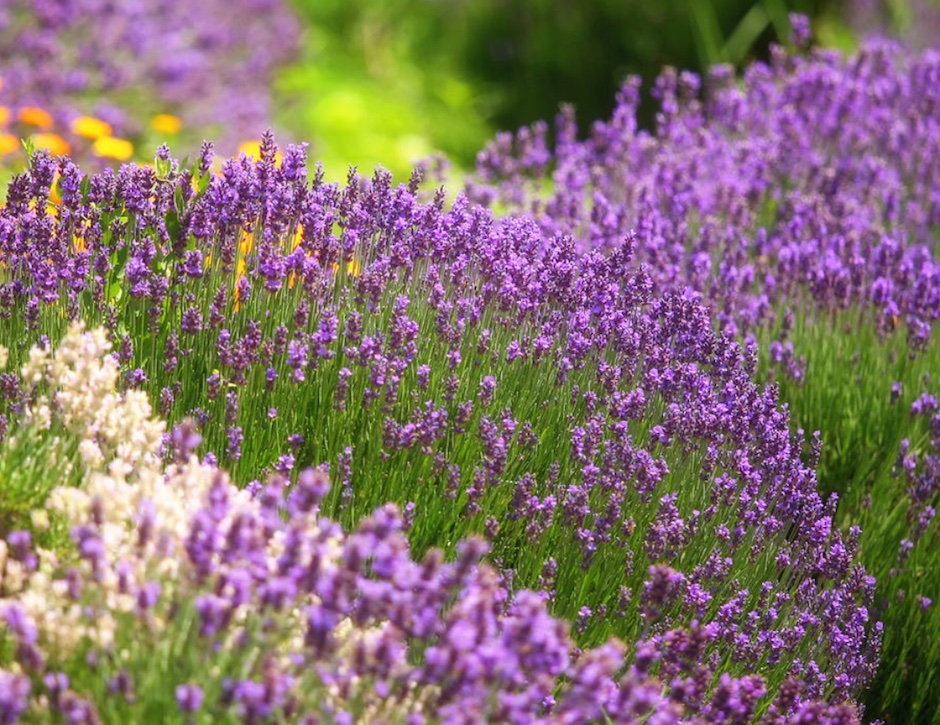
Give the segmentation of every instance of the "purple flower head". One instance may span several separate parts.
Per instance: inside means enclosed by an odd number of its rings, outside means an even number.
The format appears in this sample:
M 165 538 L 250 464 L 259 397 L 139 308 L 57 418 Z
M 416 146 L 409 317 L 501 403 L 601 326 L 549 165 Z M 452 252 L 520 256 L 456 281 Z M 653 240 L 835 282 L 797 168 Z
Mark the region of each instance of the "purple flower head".
M 479 398 L 483 407 L 487 407 L 491 404 L 494 392 L 497 385 L 497 380 L 492 376 L 485 376 L 480 384 Z
M 18 530 L 10 533 L 7 537 L 7 542 L 9 546 L 12 557 L 23 565 L 27 571 L 34 571 L 38 563 L 38 559 L 33 551 L 31 533 L 26 530 Z
M 202 689 L 197 685 L 186 684 L 177 686 L 175 694 L 177 705 L 181 712 L 186 713 L 194 713 L 201 709 L 204 697 Z
M 137 599 L 137 603 L 138 609 L 142 612 L 152 609 L 156 604 L 159 598 L 161 591 L 161 585 L 157 582 L 151 581 L 146 583 L 138 590 Z
M 811 41 L 811 29 L 809 17 L 796 13 L 790 13 L 788 17 L 790 23 L 791 31 L 790 41 L 795 47 L 802 48 L 808 47 Z
M 197 431 L 197 427 L 195 421 L 191 419 L 185 419 L 179 424 L 174 427 L 170 434 L 170 444 L 174 460 L 180 463 L 187 461 L 189 457 L 202 442 L 202 437 Z
M 32 688 L 29 678 L 24 675 L 12 673 L 4 670 L 0 670 L 0 722 L 11 725 L 20 721 L 20 717 L 25 713 L 29 705 L 29 699 Z
M 328 476 L 321 469 L 307 468 L 300 472 L 296 483 L 289 494 L 287 504 L 292 516 L 311 513 L 329 491 L 330 485 Z
M 938 402 L 936 397 L 930 394 L 925 392 L 914 401 L 911 406 L 910 412 L 912 416 L 925 415 L 930 415 L 938 410 Z
M 649 577 L 644 586 L 642 604 L 644 616 L 655 619 L 662 615 L 663 611 L 671 606 L 682 592 L 686 582 L 685 577 L 680 573 L 666 566 L 651 566 L 648 572 Z

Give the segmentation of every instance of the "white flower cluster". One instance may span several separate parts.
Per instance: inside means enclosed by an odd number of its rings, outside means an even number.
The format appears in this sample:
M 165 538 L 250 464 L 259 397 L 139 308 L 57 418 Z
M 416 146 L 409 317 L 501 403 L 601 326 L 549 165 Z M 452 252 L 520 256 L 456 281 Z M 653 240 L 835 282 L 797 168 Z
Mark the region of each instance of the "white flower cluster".
M 138 604 L 136 594 L 149 582 L 159 582 L 163 598 L 192 580 L 184 549 L 194 509 L 206 501 L 210 488 L 221 484 L 231 505 L 218 530 L 224 533 L 241 514 L 258 514 L 258 504 L 245 492 L 232 485 L 226 474 L 191 457 L 187 463 L 164 468 L 159 454 L 165 422 L 152 417 L 147 395 L 134 390 L 122 395 L 117 392 L 118 368 L 103 330 L 85 331 L 80 324 L 71 327 L 56 351 L 35 347 L 22 371 L 24 381 L 45 389 L 27 412 L 26 419 L 47 429 L 53 420 L 60 421 L 70 434 L 80 438 L 79 451 L 88 474 L 82 488 L 61 486 L 53 490 L 47 502 L 48 509 L 63 516 L 72 530 L 81 526 L 92 527 L 104 553 L 95 563 L 87 559 L 65 562 L 53 552 L 38 550 L 39 568 L 28 577 L 16 561 L 10 560 L 5 544 L 0 551 L 7 569 L 2 588 L 8 602 L 17 601 L 37 625 L 44 645 L 62 656 L 86 639 L 105 647 L 112 643 L 116 627 L 113 613 L 133 611 Z M 70 597 L 65 572 L 67 565 L 77 566 L 84 582 L 94 581 L 99 616 L 89 621 L 85 604 Z M 279 545 L 273 540 L 270 555 L 273 568 Z M 159 630 L 165 623 L 152 616 L 148 625 Z M 144 524 L 150 532 L 142 543 L 141 529 Z M 339 542 L 331 548 L 339 555 Z
M 151 418 L 151 408 L 145 392 L 133 390 L 121 395 L 116 392 L 119 371 L 117 361 L 109 354 L 111 346 L 103 329 L 84 332 L 82 322 L 72 325 L 54 354 L 47 348 L 33 347 L 22 370 L 23 382 L 33 385 L 45 384 L 53 392 L 54 414 L 68 429 L 81 437 L 79 448 L 84 463 L 91 469 L 98 469 L 107 463 L 111 472 L 121 476 L 128 476 L 140 462 L 151 468 L 158 465 L 158 455 L 165 423 Z M 53 414 L 47 395 L 41 395 L 27 413 L 27 419 L 37 422 L 42 428 L 48 428 Z

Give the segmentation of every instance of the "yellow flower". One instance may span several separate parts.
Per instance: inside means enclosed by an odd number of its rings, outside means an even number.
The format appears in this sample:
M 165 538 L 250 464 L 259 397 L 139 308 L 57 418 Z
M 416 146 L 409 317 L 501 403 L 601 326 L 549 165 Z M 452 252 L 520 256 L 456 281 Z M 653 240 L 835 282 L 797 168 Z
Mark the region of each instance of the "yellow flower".
M 298 224 L 292 238 L 291 247 L 291 252 L 294 252 L 301 244 L 303 237 L 303 224 Z M 292 271 L 289 277 L 288 284 L 288 288 L 292 289 L 296 283 L 297 277 L 296 272 Z M 309 251 L 305 253 L 307 257 L 311 256 Z
M 104 121 L 90 116 L 79 116 L 71 122 L 71 131 L 78 136 L 92 140 L 111 135 L 112 131 L 111 125 Z
M 111 137 L 103 137 L 95 140 L 92 149 L 97 156 L 121 161 L 125 161 L 129 159 L 133 156 L 134 150 L 133 145 L 128 141 L 123 139 Z
M 255 140 L 251 141 L 246 141 L 240 144 L 237 150 L 239 154 L 242 153 L 251 158 L 256 160 L 260 158 L 260 141 Z
M 18 116 L 19 120 L 24 123 L 45 130 L 50 129 L 53 125 L 53 118 L 46 110 L 36 107 L 28 106 L 20 109 Z
M 71 148 L 67 141 L 59 135 L 54 133 L 37 133 L 30 137 L 35 147 L 47 149 L 52 155 L 67 155 L 71 153 Z
M 0 156 L 4 156 L 17 151 L 21 147 L 18 139 L 13 135 L 5 133 L 0 133 Z
M 240 308 L 241 288 L 239 283 L 244 276 L 246 268 L 244 259 L 239 259 L 236 268 L 236 280 L 233 293 L 234 305 L 233 309 L 236 313 Z
M 361 263 L 355 258 L 353 258 L 346 263 L 346 274 L 353 277 L 358 277 L 361 271 Z M 331 266 L 333 272 L 336 273 L 340 267 L 338 263 L 333 263 Z
M 178 134 L 182 127 L 182 122 L 180 118 L 170 114 L 162 113 L 154 116 L 151 120 L 151 127 L 159 133 L 170 135 Z
M 251 252 L 253 248 L 254 236 L 253 232 L 242 229 L 240 235 L 239 250 L 243 256 Z
M 251 159 L 256 161 L 260 160 L 261 156 L 260 149 L 262 143 L 258 140 L 252 140 L 250 141 L 246 141 L 240 144 L 237 150 L 238 152 L 246 155 Z M 275 155 L 275 163 L 278 164 L 282 161 L 283 157 L 282 151 L 278 150 Z
M 74 253 L 80 253 L 86 251 L 87 247 L 86 238 L 92 223 L 88 220 L 84 220 L 74 228 L 70 238 L 71 248 Z
M 0 126 L 4 126 L 8 125 L 11 119 L 12 115 L 10 111 L 7 107 L 0 106 Z
M 52 184 L 50 188 L 49 197 L 52 204 L 57 205 L 61 204 L 61 196 L 58 190 L 58 183 L 61 177 L 60 173 L 56 170 L 54 175 Z M 57 210 L 53 215 L 57 217 Z

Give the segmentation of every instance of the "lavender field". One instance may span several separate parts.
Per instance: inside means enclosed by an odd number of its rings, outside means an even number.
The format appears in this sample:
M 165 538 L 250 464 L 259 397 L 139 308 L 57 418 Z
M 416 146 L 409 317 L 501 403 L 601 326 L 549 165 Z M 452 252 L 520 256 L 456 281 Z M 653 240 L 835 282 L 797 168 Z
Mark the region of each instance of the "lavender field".
M 556 118 L 492 136 L 464 174 L 438 155 L 419 160 L 411 174 L 326 168 L 305 138 L 291 144 L 270 130 L 277 74 L 304 43 L 301 21 L 277 0 L 183 3 L 15 0 L 0 16 L 0 670 L 0 723 L 856 723 L 940 723 L 940 346 L 940 59 L 939 51 L 881 36 L 843 53 L 816 43 L 808 18 L 790 14 L 788 38 L 742 68 L 715 64 L 705 75 L 665 67 L 652 88 L 655 122 L 645 127 L 640 78 L 626 77 L 606 120 L 580 119 L 564 104 Z M 238 5 L 246 32 L 233 34 L 214 21 Z M 189 12 L 189 35 L 170 21 Z

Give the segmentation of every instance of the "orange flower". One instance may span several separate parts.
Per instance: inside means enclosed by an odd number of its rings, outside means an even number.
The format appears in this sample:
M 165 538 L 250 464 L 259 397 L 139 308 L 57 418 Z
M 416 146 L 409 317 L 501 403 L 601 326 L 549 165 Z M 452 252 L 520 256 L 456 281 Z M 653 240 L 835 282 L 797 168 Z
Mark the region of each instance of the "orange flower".
M 79 116 L 72 121 L 70 126 L 73 133 L 81 137 L 93 140 L 111 135 L 112 131 L 111 125 L 100 119 L 89 116 Z
M 13 135 L 5 133 L 0 133 L 0 156 L 4 156 L 15 152 L 21 148 L 19 140 Z
M 36 107 L 28 106 L 20 109 L 18 116 L 19 120 L 24 123 L 45 130 L 52 128 L 54 122 L 52 117 L 46 110 Z
M 180 118 L 170 114 L 162 113 L 154 116 L 151 120 L 151 127 L 160 134 L 175 135 L 182 129 L 182 122 Z
M 12 114 L 8 107 L 0 106 L 0 126 L 7 126 L 11 120 Z
M 59 135 L 54 133 L 37 133 L 30 137 L 35 147 L 47 149 L 52 155 L 67 155 L 71 153 L 71 148 L 67 141 Z
M 133 156 L 134 150 L 133 145 L 127 140 L 111 137 L 103 137 L 95 140 L 92 149 L 95 154 L 100 157 L 123 161 L 129 160 Z

